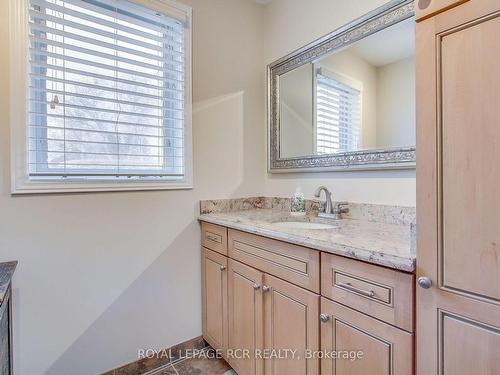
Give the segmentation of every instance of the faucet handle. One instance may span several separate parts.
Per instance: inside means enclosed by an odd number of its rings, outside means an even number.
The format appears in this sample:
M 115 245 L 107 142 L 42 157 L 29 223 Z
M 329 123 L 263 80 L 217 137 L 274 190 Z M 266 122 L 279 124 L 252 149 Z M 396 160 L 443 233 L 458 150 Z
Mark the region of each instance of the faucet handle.
M 349 203 L 345 201 L 340 201 L 342 202 L 336 202 L 334 205 L 334 212 L 339 213 L 347 213 L 349 210 Z

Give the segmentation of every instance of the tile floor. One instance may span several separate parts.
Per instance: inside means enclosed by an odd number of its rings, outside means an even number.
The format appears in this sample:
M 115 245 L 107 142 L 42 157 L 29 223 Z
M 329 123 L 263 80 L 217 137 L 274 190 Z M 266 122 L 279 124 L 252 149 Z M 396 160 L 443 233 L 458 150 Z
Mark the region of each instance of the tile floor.
M 199 356 L 195 358 L 191 358 L 181 359 L 171 364 L 163 366 L 155 370 L 150 371 L 143 375 L 237 375 L 223 359 L 211 358 L 208 356 Z M 209 351 L 213 349 L 208 348 L 204 351 Z
M 200 336 L 174 346 L 167 350 L 164 355 L 145 358 L 130 363 L 100 375 L 237 375 L 223 359 L 216 358 L 215 352 L 201 336 Z

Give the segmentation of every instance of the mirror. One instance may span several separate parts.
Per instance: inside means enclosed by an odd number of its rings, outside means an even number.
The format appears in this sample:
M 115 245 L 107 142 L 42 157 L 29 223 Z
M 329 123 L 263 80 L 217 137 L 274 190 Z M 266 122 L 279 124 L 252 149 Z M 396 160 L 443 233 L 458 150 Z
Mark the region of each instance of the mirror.
M 270 147 L 269 170 L 278 172 L 300 170 L 338 170 L 384 168 L 415 168 L 415 23 L 413 15 L 413 1 L 393 1 L 349 25 L 268 66 L 270 82 Z

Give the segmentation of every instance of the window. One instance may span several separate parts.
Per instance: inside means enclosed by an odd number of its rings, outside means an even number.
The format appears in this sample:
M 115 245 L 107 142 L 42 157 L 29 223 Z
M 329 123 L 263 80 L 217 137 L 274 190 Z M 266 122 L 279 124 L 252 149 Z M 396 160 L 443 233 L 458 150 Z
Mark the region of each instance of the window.
M 318 154 L 330 154 L 340 152 L 354 151 L 359 149 L 360 113 L 361 91 L 347 84 L 343 83 L 341 78 L 337 79 L 333 78 L 334 74 L 325 72 L 321 67 L 316 74 L 316 152 Z
M 37 189 L 41 186 L 55 187 L 59 191 L 62 185 L 74 187 L 94 185 L 97 190 L 139 188 L 189 187 L 191 175 L 189 60 L 190 55 L 189 8 L 154 0 L 140 1 L 153 7 L 146 7 L 128 0 L 29 0 L 27 38 L 29 43 L 26 76 L 27 92 L 25 146 L 25 174 L 28 190 Z

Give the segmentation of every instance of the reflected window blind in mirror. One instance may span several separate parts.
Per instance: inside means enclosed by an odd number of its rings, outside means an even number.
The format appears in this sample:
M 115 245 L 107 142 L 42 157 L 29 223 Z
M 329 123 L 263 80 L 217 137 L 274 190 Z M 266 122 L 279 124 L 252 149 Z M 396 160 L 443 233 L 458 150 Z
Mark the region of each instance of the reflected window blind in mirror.
M 28 153 L 29 173 L 30 179 L 102 179 L 106 180 L 127 179 L 181 179 L 184 174 L 184 79 L 185 75 L 184 52 L 184 20 L 157 12 L 124 0 L 29 0 L 29 60 Z
M 361 91 L 356 89 L 333 78 L 326 74 L 323 69 L 317 69 L 315 80 L 316 82 L 316 135 L 315 137 L 317 154 L 327 154 L 352 151 L 358 149 L 360 121 Z

